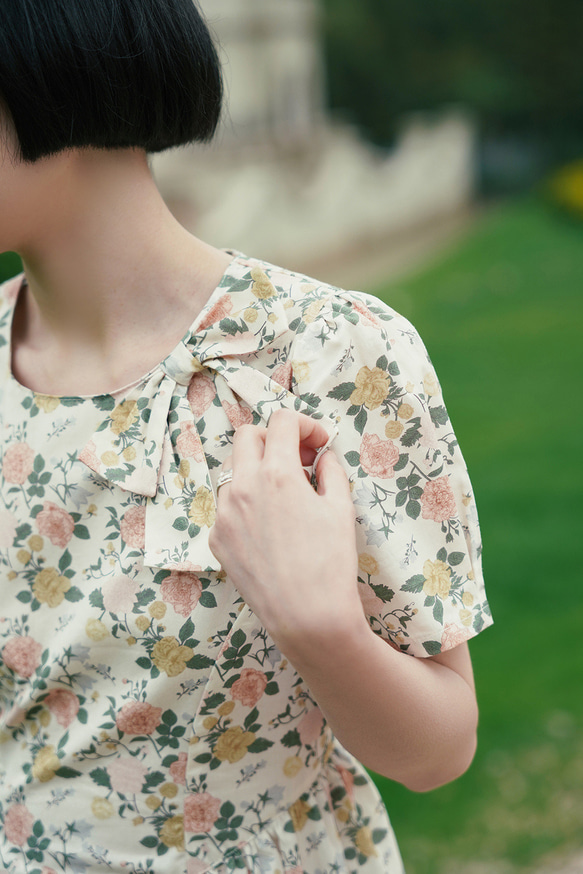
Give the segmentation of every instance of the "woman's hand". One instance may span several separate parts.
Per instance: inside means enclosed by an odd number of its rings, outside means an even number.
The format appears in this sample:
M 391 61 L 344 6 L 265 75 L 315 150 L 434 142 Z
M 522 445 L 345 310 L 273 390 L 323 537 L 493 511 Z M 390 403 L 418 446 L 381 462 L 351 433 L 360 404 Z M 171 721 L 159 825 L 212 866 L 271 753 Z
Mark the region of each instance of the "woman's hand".
M 236 431 L 232 460 L 233 480 L 220 488 L 217 517 L 210 539 L 211 548 L 252 610 L 304 680 L 340 742 L 367 766 L 418 791 L 433 788 L 458 776 L 469 765 L 475 748 L 477 713 L 470 658 L 465 644 L 433 658 L 417 659 L 393 649 L 373 633 L 365 617 L 357 591 L 357 562 L 354 513 L 347 478 L 332 452 L 324 452 L 317 466 L 318 494 L 309 485 L 301 465 L 313 463 L 317 448 L 326 442 L 327 434 L 318 422 L 287 410 L 272 415 L 267 429 L 244 425 Z
M 317 493 L 310 485 L 302 466 L 313 463 L 317 449 L 326 443 L 328 436 L 321 424 L 305 415 L 279 409 L 272 415 L 267 428 L 245 425 L 235 432 L 232 458 L 226 460 L 222 469 L 232 468 L 233 480 L 220 488 L 216 521 L 210 536 L 211 549 L 244 599 L 263 624 L 281 650 L 294 649 L 300 638 L 316 642 L 319 635 L 365 620 L 357 590 L 357 557 L 355 539 L 355 517 L 347 477 L 332 452 L 324 451 L 317 465 Z

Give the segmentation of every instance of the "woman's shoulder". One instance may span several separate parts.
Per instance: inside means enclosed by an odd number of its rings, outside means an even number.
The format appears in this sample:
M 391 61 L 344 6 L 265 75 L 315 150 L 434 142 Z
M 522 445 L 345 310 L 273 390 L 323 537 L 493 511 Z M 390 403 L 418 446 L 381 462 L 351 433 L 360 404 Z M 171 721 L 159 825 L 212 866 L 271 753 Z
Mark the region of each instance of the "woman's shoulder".
M 302 333 L 309 324 L 334 322 L 336 327 L 344 326 L 356 328 L 355 334 L 360 333 L 359 328 L 372 328 L 380 331 L 392 322 L 391 328 L 417 333 L 410 322 L 387 303 L 372 294 L 331 284 L 308 274 L 281 267 L 262 259 L 242 257 L 242 263 L 248 267 L 254 293 L 265 298 L 277 296 L 287 312 L 287 320 L 292 330 Z

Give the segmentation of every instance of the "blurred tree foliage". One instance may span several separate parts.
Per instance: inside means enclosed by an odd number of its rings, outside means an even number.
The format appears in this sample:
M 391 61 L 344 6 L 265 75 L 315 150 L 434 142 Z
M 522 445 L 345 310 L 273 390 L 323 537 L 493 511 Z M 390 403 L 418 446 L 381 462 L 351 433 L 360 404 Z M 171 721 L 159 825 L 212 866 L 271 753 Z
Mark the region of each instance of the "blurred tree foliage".
M 477 112 L 483 134 L 490 137 L 525 136 L 543 145 L 557 160 L 573 156 L 583 144 L 583 0 L 395 0 L 323 0 L 323 25 L 327 54 L 330 104 L 364 129 L 372 141 L 385 146 L 393 141 L 400 116 L 410 111 L 429 110 L 453 103 L 466 105 Z

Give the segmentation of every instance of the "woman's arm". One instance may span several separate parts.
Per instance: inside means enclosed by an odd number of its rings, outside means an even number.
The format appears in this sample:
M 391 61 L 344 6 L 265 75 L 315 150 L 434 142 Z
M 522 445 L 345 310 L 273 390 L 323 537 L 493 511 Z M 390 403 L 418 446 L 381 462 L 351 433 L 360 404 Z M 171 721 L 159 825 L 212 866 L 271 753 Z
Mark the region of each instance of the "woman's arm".
M 476 747 L 477 708 L 468 648 L 464 644 L 432 658 L 417 659 L 392 648 L 372 631 L 364 615 L 357 589 L 357 558 L 354 528 L 355 520 L 348 479 L 331 451 L 323 454 L 317 469 L 318 493 L 310 487 L 301 465 L 312 463 L 316 449 L 328 439 L 323 427 L 310 418 L 284 410 L 273 413 L 267 429 L 244 425 L 236 432 L 232 457 L 233 481 L 221 488 L 216 523 L 211 535 L 210 545 L 240 593 L 306 683 L 340 742 L 367 766 L 418 791 L 430 790 L 460 775 L 469 765 Z

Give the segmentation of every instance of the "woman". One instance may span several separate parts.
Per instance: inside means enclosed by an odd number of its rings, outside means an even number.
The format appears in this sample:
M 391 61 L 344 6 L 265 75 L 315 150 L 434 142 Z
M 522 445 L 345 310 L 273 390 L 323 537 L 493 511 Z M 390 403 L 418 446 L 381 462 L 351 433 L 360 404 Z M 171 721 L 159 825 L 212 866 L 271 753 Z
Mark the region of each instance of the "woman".
M 483 591 L 477 521 L 469 480 L 423 346 L 410 324 L 373 298 L 345 292 L 236 253 L 216 250 L 187 233 L 170 215 L 151 180 L 146 154 L 212 135 L 219 113 L 222 84 L 209 34 L 190 0 L 101 0 L 88 11 L 82 0 L 23 0 L 6 8 L 0 31 L 2 134 L 0 248 L 21 253 L 25 274 L 2 286 L 0 541 L 2 600 L 0 631 L 1 863 L 8 872 L 280 872 L 399 872 L 402 864 L 381 800 L 360 762 L 416 790 L 424 791 L 459 776 L 474 756 L 477 710 L 466 640 L 491 622 Z

